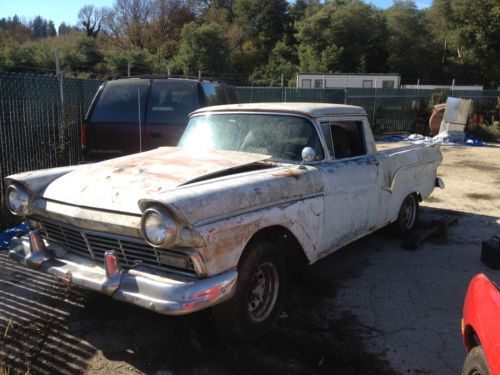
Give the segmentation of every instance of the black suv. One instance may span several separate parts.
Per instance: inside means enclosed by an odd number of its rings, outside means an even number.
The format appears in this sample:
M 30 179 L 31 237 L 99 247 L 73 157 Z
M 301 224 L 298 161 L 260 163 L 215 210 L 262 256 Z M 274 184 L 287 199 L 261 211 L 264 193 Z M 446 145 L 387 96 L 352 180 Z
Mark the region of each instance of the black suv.
M 82 130 L 82 147 L 84 151 L 84 157 L 86 161 L 98 161 L 152 149 L 162 146 L 175 146 L 180 138 L 187 124 L 189 113 L 201 107 L 239 102 L 235 87 L 211 81 L 181 78 L 161 77 L 156 76 L 121 79 L 106 82 L 99 89 L 95 96 L 87 114 Z

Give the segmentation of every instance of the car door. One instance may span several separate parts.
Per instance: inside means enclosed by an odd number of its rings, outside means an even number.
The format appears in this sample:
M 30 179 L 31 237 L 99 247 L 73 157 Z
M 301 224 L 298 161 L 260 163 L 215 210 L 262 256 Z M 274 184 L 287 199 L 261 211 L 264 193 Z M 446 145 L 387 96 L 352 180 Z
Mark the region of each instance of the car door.
M 372 231 L 376 228 L 379 206 L 380 192 L 378 178 L 378 160 L 373 156 L 367 155 L 367 149 L 364 137 L 364 127 L 369 125 L 361 119 L 351 119 L 347 118 L 342 120 L 324 121 L 320 123 L 330 155 L 330 159 L 320 165 L 324 181 L 325 197 L 325 229 L 324 248 L 334 250 Z

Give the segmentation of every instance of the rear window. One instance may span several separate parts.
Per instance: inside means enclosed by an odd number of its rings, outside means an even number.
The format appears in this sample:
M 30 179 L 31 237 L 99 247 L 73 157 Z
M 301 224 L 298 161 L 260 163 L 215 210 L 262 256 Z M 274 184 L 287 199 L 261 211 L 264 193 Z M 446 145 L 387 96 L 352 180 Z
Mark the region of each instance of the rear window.
M 131 123 L 138 123 L 140 114 L 142 120 L 144 113 L 148 82 L 147 80 L 120 80 L 116 81 L 111 81 L 106 84 L 98 100 L 92 113 L 91 122 Z
M 202 87 L 204 96 L 204 104 L 207 106 L 211 106 L 218 105 L 227 104 L 228 100 L 227 101 L 226 93 L 223 86 L 210 83 L 202 83 Z
M 199 101 L 197 87 L 197 83 L 190 81 L 160 80 L 154 80 L 152 84 L 150 97 L 148 103 L 146 122 L 150 123 L 171 125 L 187 124 L 189 113 L 199 108 Z

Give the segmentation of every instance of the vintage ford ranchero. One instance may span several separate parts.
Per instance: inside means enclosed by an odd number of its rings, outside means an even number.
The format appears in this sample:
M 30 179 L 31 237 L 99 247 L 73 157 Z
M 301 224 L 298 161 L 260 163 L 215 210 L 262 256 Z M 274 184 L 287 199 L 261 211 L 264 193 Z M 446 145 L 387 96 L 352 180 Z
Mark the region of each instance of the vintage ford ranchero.
M 168 315 L 186 314 L 210 307 L 215 322 L 223 334 L 232 339 L 252 341 L 266 334 L 278 317 L 283 306 L 288 274 L 292 266 L 302 263 L 311 264 L 346 244 L 389 224 L 398 234 L 407 234 L 416 224 L 419 202 L 429 196 L 436 186 L 443 187 L 443 182 L 435 176 L 442 157 L 438 145 L 415 145 L 378 152 L 364 110 L 355 106 L 301 103 L 263 103 L 209 107 L 194 111 L 178 147 L 162 147 L 155 150 L 98 163 L 16 174 L 6 178 L 8 207 L 13 214 L 26 217 L 30 227 L 30 233 L 11 242 L 10 257 L 30 267 L 56 276 L 73 285 L 101 292 L 114 298 Z

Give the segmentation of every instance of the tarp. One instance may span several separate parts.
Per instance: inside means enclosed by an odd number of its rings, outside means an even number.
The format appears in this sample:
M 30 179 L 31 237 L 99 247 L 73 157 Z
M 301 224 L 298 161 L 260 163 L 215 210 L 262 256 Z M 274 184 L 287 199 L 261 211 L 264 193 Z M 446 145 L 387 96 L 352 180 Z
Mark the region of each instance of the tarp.
M 443 132 L 433 137 L 424 136 L 419 134 L 413 134 L 406 136 L 399 136 L 395 135 L 389 136 L 376 137 L 376 141 L 383 142 L 407 142 L 415 144 L 430 144 L 441 143 L 442 145 L 455 146 L 487 146 L 482 140 L 470 136 L 461 132 Z
M 14 236 L 28 232 L 29 230 L 28 226 L 26 222 L 23 222 L 17 226 L 6 230 L 2 232 L 0 232 L 0 250 L 8 249 L 11 240 Z

